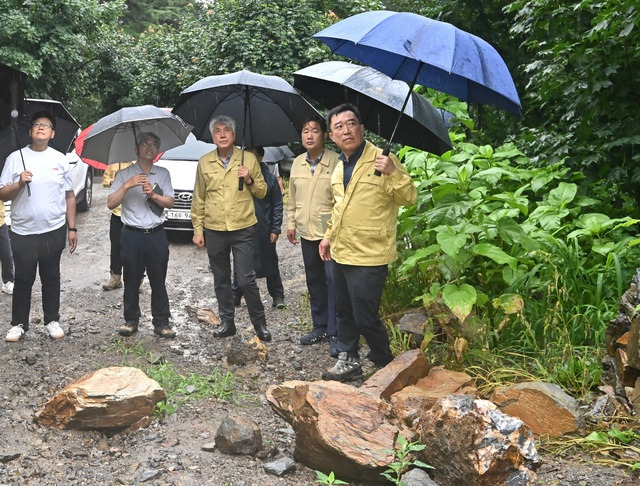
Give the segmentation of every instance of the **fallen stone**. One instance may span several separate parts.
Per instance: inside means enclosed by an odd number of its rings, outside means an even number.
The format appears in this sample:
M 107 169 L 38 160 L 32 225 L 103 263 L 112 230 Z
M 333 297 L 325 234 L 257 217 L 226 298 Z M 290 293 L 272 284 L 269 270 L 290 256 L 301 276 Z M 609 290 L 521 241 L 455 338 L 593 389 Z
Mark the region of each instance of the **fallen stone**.
M 425 332 L 427 329 L 433 332 L 433 325 L 432 325 L 428 315 L 422 310 L 417 310 L 414 312 L 407 312 L 401 317 L 396 325 L 396 328 L 401 331 L 410 335 L 414 346 L 419 347 L 423 341 L 425 336 Z
M 257 337 L 245 342 L 240 336 L 236 335 L 231 338 L 226 349 L 226 353 L 227 363 L 233 365 L 244 365 L 255 362 L 264 362 L 267 360 L 268 352 L 266 346 Z
M 292 426 L 296 433 L 294 459 L 312 469 L 334 472 L 336 476 L 344 480 L 348 479 L 360 481 L 381 481 L 381 474 L 394 459 L 394 455 L 387 451 L 393 450 L 400 429 L 395 425 L 397 421 L 390 406 L 386 401 L 346 384 L 331 381 L 321 382 L 290 381 L 269 387 L 266 393 L 267 399 L 273 410 Z
M 152 480 L 157 478 L 163 473 L 159 470 L 155 469 L 147 469 L 142 471 L 136 476 L 135 483 L 140 483 Z
M 201 450 L 208 452 L 213 452 L 215 449 L 215 442 L 211 443 L 207 443 L 201 446 Z
M 37 356 L 36 354 L 32 352 L 27 352 L 24 358 L 24 359 L 26 363 L 30 365 L 34 365 L 37 361 Z
M 290 472 L 294 472 L 296 469 L 296 463 L 292 458 L 288 457 L 284 457 L 268 463 L 263 464 L 263 469 L 268 473 L 278 476 L 282 476 Z
M 262 436 L 259 426 L 254 422 L 246 418 L 236 414 L 230 414 L 223 419 L 216 433 L 215 440 L 216 447 L 223 453 L 235 455 L 253 455 L 262 449 Z
M 19 458 L 21 455 L 20 453 L 6 453 L 0 452 L 0 463 L 4 463 L 5 464 L 9 462 Z
M 389 400 L 393 394 L 409 385 L 412 385 L 429 374 L 430 364 L 424 353 L 418 349 L 402 352 L 391 363 L 379 370 L 361 385 L 360 390 Z
M 540 461 L 536 451 L 532 432 L 521 420 L 504 414 L 492 403 L 486 400 L 475 399 L 468 395 L 452 395 L 439 400 L 433 408 L 423 414 L 416 422 L 416 429 L 420 435 L 419 442 L 427 447 L 418 453 L 420 460 L 434 467 L 435 480 L 442 486 L 455 486 L 463 484 L 470 484 L 482 486 L 535 484 L 536 476 L 535 471 Z
M 214 325 L 212 326 L 217 326 L 221 324 L 221 320 L 220 319 L 211 308 L 207 307 L 197 308 L 190 306 L 186 306 L 186 310 L 190 318 L 195 318 L 199 322 Z
M 633 387 L 636 380 L 640 375 L 640 369 L 637 369 L 631 366 L 628 360 L 627 352 L 623 348 L 618 348 L 615 352 L 616 371 L 623 386 L 628 386 Z
M 416 381 L 415 385 L 408 386 L 390 396 L 390 401 L 397 415 L 407 426 L 411 427 L 413 422 L 420 414 L 432 408 L 438 400 L 452 394 L 466 394 L 474 396 L 478 393 L 473 379 L 465 373 L 447 370 L 440 366 L 432 367 L 427 376 Z
M 499 387 L 495 389 L 491 399 L 503 413 L 519 418 L 530 427 L 535 435 L 548 435 L 552 437 L 556 437 L 566 434 L 580 432 L 583 428 L 583 418 L 580 410 L 577 401 L 563 391 L 558 385 L 539 382 L 527 382 L 505 387 Z
M 421 469 L 415 468 L 402 475 L 401 480 L 401 484 L 404 484 L 406 486 L 440 486 L 436 482 L 431 479 L 427 472 Z
M 98 370 L 83 377 L 66 387 L 49 400 L 36 415 L 37 420 L 44 426 L 59 428 L 92 429 L 98 430 L 124 428 L 130 426 L 144 418 L 154 414 L 156 403 L 166 399 L 166 395 L 157 382 L 149 378 L 140 369 L 128 367 L 111 367 Z
M 635 387 L 631 390 L 627 391 L 627 397 L 634 411 L 636 416 L 640 415 L 640 378 L 636 379 Z

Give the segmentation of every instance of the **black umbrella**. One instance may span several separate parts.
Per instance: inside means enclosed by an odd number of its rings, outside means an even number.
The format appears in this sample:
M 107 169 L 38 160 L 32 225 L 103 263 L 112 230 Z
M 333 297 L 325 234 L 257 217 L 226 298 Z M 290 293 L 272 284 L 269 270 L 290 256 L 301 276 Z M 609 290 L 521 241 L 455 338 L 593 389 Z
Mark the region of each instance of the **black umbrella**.
M 330 108 L 344 102 L 350 102 L 358 106 L 365 128 L 387 139 L 392 135 L 398 116 L 402 114 L 394 141 L 440 155 L 452 148 L 450 138 L 446 128 L 442 114 L 424 97 L 413 91 L 406 106 L 402 112 L 404 101 L 409 93 L 409 86 L 403 81 L 395 80 L 372 68 L 341 61 L 329 61 L 310 66 L 294 72 L 294 86 L 315 99 L 325 107 Z
M 26 79 L 26 74 L 21 71 L 0 63 L 0 100 L 0 130 L 10 125 L 12 120 L 16 121 L 23 108 L 24 92 L 24 86 Z
M 275 146 L 299 139 L 303 122 L 308 118 L 318 113 L 289 83 L 280 77 L 258 74 L 243 70 L 234 73 L 212 76 L 202 79 L 182 91 L 172 112 L 194 126 L 193 134 L 199 139 L 206 142 L 212 142 L 209 123 L 212 118 L 223 114 L 232 118 L 237 122 L 235 144 L 241 146 L 244 152 L 244 147 Z M 242 179 L 238 188 L 242 191 Z
M 75 119 L 59 101 L 38 99 L 25 99 L 23 105 L 23 112 L 17 117 L 16 122 L 0 130 L 0 164 L 4 165 L 5 160 L 9 154 L 25 146 L 30 142 L 29 131 L 31 127 L 31 118 L 34 113 L 41 111 L 46 111 L 55 117 L 56 122 L 54 138 L 49 142 L 49 146 L 64 154 L 68 152 L 80 126 Z

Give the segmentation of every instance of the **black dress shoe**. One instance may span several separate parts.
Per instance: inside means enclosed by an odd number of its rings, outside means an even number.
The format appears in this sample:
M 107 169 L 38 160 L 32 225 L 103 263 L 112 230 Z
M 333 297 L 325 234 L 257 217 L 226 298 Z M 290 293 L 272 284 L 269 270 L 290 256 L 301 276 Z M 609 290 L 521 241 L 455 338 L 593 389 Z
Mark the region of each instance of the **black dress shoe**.
M 236 334 L 236 329 L 235 325 L 233 321 L 223 321 L 219 328 L 213 332 L 213 336 L 217 338 L 232 336 Z
M 254 325 L 254 327 L 256 334 L 260 340 L 266 342 L 270 342 L 272 338 L 272 337 L 266 326 L 266 324 L 260 324 L 258 325 Z

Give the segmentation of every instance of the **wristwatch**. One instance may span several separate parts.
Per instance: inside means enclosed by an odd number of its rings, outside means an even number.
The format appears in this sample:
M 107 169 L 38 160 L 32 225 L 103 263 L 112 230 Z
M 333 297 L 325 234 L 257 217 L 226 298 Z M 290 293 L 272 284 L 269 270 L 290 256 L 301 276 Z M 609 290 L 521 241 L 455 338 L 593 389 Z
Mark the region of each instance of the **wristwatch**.
M 68 231 L 71 232 L 77 232 L 77 228 L 75 227 L 71 228 L 73 227 L 68 227 Z

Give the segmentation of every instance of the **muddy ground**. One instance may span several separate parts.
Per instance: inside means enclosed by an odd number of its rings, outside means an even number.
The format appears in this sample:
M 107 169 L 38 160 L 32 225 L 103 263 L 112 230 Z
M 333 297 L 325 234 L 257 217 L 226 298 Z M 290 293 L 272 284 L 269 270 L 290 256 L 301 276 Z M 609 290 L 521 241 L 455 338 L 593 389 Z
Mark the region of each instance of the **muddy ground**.
M 26 338 L 18 343 L 0 343 L 0 484 L 67 485 L 133 484 L 144 480 L 147 485 L 310 485 L 315 483 L 315 472 L 298 463 L 295 472 L 280 478 L 263 471 L 263 463 L 283 455 L 292 455 L 295 435 L 288 425 L 271 411 L 264 397 L 267 386 L 291 379 L 316 380 L 333 361 L 328 354 L 328 345 L 305 347 L 298 344 L 299 335 L 311 326 L 300 250 L 281 237 L 278 247 L 288 310 L 272 309 L 263 279 L 259 284 L 265 303 L 268 325 L 275 339 L 267 344 L 269 355 L 267 364 L 242 367 L 228 367 L 224 358 L 226 339 L 214 339 L 211 325 L 197 323 L 189 318 L 186 308 L 209 306 L 217 311 L 205 249 L 196 249 L 189 234 L 179 233 L 171 235 L 168 286 L 176 338 L 168 341 L 156 338 L 151 331 L 148 282 L 144 285 L 141 301 L 144 316 L 139 333 L 125 341 L 115 331 L 122 322 L 121 291 L 104 292 L 100 285 L 107 279 L 109 254 L 107 194 L 96 177 L 92 209 L 78 217 L 79 245 L 74 255 L 64 252 L 62 264 L 62 295 L 61 324 L 69 333 L 62 341 L 52 342 L 44 332 L 39 285 L 37 280 L 32 305 L 32 324 Z M 47 429 L 34 422 L 34 414 L 54 394 L 66 385 L 99 367 L 126 364 L 125 345 L 136 344 L 147 353 L 163 357 L 184 373 L 209 374 L 215 366 L 235 373 L 237 393 L 243 397 L 238 404 L 207 399 L 186 404 L 176 412 L 142 430 L 109 434 L 93 431 L 63 431 Z M 627 470 L 586 463 L 587 457 L 553 457 L 544 453 L 539 484 L 564 485 L 624 485 L 639 484 Z M 266 451 L 263 458 L 229 456 L 216 452 L 204 452 L 201 447 L 212 442 L 219 424 L 230 410 L 256 420 L 261 428 Z M 244 304 L 235 316 L 240 335 L 254 337 Z M 4 329 L 10 326 L 11 296 L 0 294 L 0 307 Z

